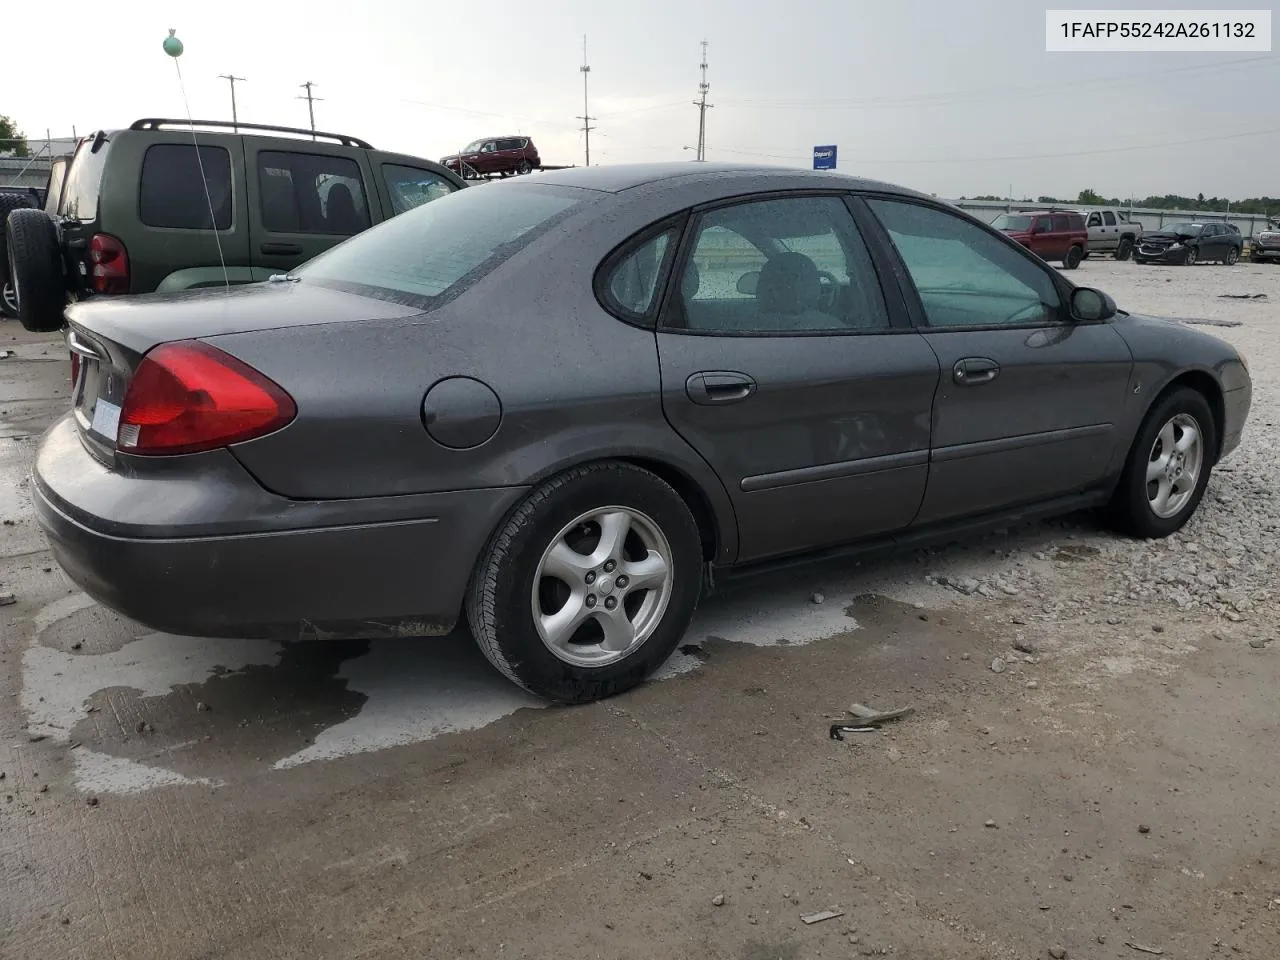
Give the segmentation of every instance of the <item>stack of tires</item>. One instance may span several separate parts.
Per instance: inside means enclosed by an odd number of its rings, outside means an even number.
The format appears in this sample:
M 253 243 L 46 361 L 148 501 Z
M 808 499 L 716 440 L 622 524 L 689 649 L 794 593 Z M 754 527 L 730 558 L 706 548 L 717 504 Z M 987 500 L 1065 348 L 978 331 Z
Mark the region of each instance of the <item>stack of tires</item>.
M 36 332 L 50 332 L 62 327 L 67 291 L 57 225 L 49 215 L 34 205 L 34 199 L 22 195 L 0 193 L 0 278 L 3 282 L 3 302 L 1 308 L 5 317 L 18 319 L 26 330 Z
M 7 247 L 7 232 L 5 226 L 11 212 L 18 209 L 34 208 L 34 199 L 27 194 L 11 193 L 0 193 L 0 280 L 3 284 L 3 293 L 0 297 L 0 313 L 6 318 L 16 318 L 18 314 L 16 294 L 11 275 L 12 267 Z

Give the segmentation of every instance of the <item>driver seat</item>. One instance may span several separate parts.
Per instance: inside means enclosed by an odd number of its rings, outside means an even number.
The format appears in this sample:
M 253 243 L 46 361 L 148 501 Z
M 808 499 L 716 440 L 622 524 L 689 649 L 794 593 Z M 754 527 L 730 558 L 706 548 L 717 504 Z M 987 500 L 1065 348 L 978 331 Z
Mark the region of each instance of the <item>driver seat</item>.
M 818 268 L 811 259 L 804 254 L 788 252 L 770 258 L 761 270 L 756 289 L 756 305 L 761 329 L 788 330 L 825 329 L 832 327 L 832 317 L 818 308 L 823 293 Z

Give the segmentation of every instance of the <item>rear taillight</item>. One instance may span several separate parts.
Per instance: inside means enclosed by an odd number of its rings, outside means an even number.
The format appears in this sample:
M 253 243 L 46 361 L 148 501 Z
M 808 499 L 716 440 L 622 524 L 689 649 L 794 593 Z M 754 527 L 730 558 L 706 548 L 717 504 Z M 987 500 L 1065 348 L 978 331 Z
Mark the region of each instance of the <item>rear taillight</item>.
M 130 285 L 130 276 L 128 255 L 125 247 L 121 241 L 114 237 L 106 234 L 95 234 L 91 239 L 89 249 L 91 265 L 91 280 L 94 292 L 104 294 L 128 294 Z
M 77 382 L 80 368 L 81 359 L 79 355 L 73 351 L 69 351 L 71 374 L 71 382 L 74 388 Z
M 144 356 L 127 387 L 119 422 L 116 447 L 122 452 L 143 455 L 171 455 L 206 451 L 263 436 L 288 424 L 296 416 L 296 404 L 282 388 L 249 366 L 218 349 L 197 341 L 181 341 L 159 345 Z

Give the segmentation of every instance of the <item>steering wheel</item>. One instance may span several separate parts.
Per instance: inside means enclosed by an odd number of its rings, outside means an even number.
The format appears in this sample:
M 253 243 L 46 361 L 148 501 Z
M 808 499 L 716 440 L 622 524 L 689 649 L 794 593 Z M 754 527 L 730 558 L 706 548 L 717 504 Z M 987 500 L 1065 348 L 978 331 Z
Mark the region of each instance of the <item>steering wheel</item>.
M 839 282 L 835 275 L 828 271 L 819 270 L 818 275 L 821 293 L 820 308 L 828 311 L 836 305 L 836 299 L 839 287 Z

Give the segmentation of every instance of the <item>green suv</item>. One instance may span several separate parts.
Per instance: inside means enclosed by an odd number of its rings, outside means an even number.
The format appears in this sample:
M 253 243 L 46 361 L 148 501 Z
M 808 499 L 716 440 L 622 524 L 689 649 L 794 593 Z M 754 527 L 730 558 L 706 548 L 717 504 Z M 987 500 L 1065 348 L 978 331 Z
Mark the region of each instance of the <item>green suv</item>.
M 434 161 L 381 151 L 355 137 L 246 123 L 143 119 L 126 129 L 98 132 L 80 141 L 68 167 L 55 208 L 14 210 L 5 224 L 9 266 L 19 319 L 31 331 L 59 329 L 67 299 L 181 290 L 262 281 L 288 271 L 352 235 L 411 208 L 467 186 L 458 175 Z

